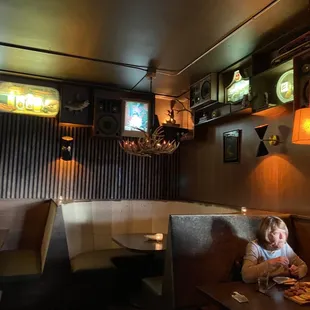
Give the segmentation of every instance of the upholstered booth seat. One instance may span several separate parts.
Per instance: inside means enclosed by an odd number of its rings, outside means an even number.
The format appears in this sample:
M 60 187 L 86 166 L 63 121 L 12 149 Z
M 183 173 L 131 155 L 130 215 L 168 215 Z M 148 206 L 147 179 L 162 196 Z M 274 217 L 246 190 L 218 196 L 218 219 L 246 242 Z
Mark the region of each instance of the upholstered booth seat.
M 0 273 L 1 277 L 14 276 L 33 275 L 37 275 L 41 273 L 40 254 L 34 251 L 28 250 L 13 250 L 11 251 L 5 251 L 1 252 L 0 259 Z
M 298 253 L 303 259 L 306 263 L 310 271 L 309 265 L 310 267 L 310 248 L 309 244 L 310 234 L 310 217 L 293 215 L 292 217 L 293 225 L 293 233 L 295 237 L 296 245 L 296 249 Z
M 18 280 L 22 277 L 36 276 L 40 276 L 44 269 L 46 259 L 57 209 L 56 203 L 51 200 L 46 201 L 42 200 L 0 200 L 0 212 L 1 210 L 0 224 L 8 231 L 8 235 L 5 239 L 4 244 L 0 252 L 0 277 L 1 281 L 7 281 Z

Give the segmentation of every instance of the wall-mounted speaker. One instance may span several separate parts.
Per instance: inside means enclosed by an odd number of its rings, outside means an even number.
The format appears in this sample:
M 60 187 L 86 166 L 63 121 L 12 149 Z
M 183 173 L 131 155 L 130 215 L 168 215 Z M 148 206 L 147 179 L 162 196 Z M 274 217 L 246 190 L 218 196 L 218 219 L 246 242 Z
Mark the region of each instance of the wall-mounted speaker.
M 310 102 L 310 94 L 309 96 L 310 90 L 310 50 L 294 58 L 294 69 L 296 73 L 294 81 L 295 86 L 294 89 L 294 98 L 295 96 L 294 104 L 295 110 L 307 106 L 309 106 Z
M 122 109 L 122 100 L 118 99 L 108 99 L 97 97 L 95 99 L 95 105 L 94 128 L 94 135 L 97 136 L 113 138 L 120 138 L 121 136 Z
M 218 77 L 216 73 L 211 73 L 203 79 L 195 84 L 190 88 L 190 108 L 195 109 L 202 106 L 203 105 L 207 105 L 212 103 L 218 100 Z
M 310 105 L 310 95 L 309 97 L 310 91 L 310 52 L 309 55 L 308 59 L 306 59 L 305 63 L 303 63 L 300 69 L 300 94 L 300 101 L 301 107 L 308 106 Z
M 302 70 L 303 75 L 304 75 L 303 91 L 303 99 L 305 102 L 305 104 L 309 104 L 310 105 L 310 69 L 310 60 L 309 63 L 303 65 Z

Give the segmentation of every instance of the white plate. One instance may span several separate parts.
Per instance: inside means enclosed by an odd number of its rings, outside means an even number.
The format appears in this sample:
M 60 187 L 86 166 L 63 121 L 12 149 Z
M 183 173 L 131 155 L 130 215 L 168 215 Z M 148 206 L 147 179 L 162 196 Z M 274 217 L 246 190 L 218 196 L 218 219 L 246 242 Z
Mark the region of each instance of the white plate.
M 294 281 L 293 278 L 288 277 L 284 277 L 278 276 L 280 277 L 274 277 L 273 280 L 275 282 L 278 284 L 282 284 L 286 281 L 290 280 Z

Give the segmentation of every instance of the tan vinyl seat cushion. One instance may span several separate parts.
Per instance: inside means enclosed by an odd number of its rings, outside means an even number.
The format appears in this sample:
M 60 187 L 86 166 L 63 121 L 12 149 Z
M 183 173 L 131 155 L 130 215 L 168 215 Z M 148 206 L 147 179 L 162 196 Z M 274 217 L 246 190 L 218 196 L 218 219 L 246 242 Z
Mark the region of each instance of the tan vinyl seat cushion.
M 109 249 L 107 250 L 100 250 L 83 253 L 79 254 L 71 259 L 70 264 L 71 262 L 71 268 L 73 272 L 85 270 L 107 269 L 116 268 L 111 259 L 117 257 L 124 257 L 128 256 L 129 257 L 135 255 L 124 249 Z
M 143 282 L 147 287 L 149 289 L 156 295 L 161 296 L 162 294 L 162 287 L 163 277 L 153 277 L 151 278 L 145 278 L 142 280 Z
M 29 250 L 14 250 L 10 251 L 0 251 L 0 277 L 13 276 L 32 275 L 41 274 L 40 254 L 41 253 Z

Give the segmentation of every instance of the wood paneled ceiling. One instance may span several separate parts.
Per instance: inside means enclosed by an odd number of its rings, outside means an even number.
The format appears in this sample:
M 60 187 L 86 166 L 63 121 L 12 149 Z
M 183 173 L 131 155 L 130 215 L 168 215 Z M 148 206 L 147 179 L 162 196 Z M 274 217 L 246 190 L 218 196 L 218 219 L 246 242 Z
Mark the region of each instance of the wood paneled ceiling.
M 0 0 L 0 71 L 5 72 L 16 72 L 68 80 L 77 80 L 115 85 L 122 88 L 131 89 L 142 79 L 135 89 L 141 91 L 149 91 L 149 81 L 144 76 L 150 63 L 155 64 L 159 70 L 153 84 L 153 91 L 158 94 L 177 96 L 188 90 L 190 84 L 211 72 L 218 72 L 251 53 L 256 49 L 287 30 L 298 26 L 298 22 L 307 16 L 309 0 L 220 0 L 81 0 L 64 0 L 60 1 L 50 0 L 39 1 L 35 0 Z M 221 44 L 217 46 L 179 75 L 177 73 L 215 45 L 222 39 L 245 22 L 248 22 Z M 129 64 L 124 66 L 115 63 Z

